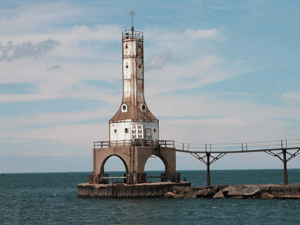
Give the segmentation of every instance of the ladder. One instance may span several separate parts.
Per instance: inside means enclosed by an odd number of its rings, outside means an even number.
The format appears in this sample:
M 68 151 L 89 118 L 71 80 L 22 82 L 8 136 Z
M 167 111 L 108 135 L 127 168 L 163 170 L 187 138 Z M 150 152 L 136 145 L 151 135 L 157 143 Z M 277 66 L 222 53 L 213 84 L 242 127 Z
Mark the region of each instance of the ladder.
M 134 167 L 135 159 L 134 161 L 135 157 L 135 150 L 133 146 L 130 146 L 130 151 L 129 156 L 130 154 L 130 160 L 129 171 L 132 171 L 128 173 L 130 174 L 129 175 L 128 180 L 130 184 L 134 183 L 134 179 L 133 175 L 135 171 Z
M 118 184 L 113 182 L 112 185 L 112 198 L 117 198 L 117 192 Z

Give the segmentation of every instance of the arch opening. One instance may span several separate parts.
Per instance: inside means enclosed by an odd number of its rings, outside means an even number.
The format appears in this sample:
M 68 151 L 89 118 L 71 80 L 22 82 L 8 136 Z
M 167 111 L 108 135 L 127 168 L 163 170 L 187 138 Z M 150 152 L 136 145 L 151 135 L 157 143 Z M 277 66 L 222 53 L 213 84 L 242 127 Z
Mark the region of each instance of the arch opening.
M 128 172 L 128 168 L 124 160 L 120 157 L 116 155 L 111 155 L 104 160 L 100 169 L 100 174 L 104 177 L 116 177 L 114 178 L 110 178 L 106 181 L 111 182 L 125 182 L 125 179 L 124 179 L 120 177 L 125 177 Z
M 167 172 L 167 164 L 165 160 L 161 157 L 157 155 L 151 155 L 147 160 L 144 167 L 144 172 L 147 173 L 147 182 L 160 182 L 162 174 L 168 173 Z

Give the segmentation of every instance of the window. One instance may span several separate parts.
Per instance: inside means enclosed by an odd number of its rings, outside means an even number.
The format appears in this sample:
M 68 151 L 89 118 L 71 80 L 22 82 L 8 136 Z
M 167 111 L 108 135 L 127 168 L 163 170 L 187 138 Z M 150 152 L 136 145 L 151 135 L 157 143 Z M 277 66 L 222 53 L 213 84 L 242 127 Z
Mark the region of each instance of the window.
M 128 107 L 126 106 L 128 105 L 124 104 L 121 106 L 121 110 L 124 114 L 124 112 L 127 112 Z
M 156 130 L 156 129 L 153 130 L 155 134 Z
M 128 65 L 126 65 L 126 68 L 128 68 Z
M 127 50 L 128 47 L 127 43 L 125 47 Z
M 125 128 L 125 133 L 128 133 L 128 128 Z
M 141 104 L 140 106 L 140 110 L 143 112 L 146 112 L 146 105 L 145 104 Z
M 117 131 L 118 130 L 114 129 L 114 133 L 117 133 Z

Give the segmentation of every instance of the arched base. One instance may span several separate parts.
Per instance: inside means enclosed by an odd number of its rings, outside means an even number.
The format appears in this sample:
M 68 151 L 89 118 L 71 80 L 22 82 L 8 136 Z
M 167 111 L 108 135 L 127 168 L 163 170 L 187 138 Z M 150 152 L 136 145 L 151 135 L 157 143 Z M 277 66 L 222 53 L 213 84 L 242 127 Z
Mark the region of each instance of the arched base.
M 147 161 L 151 155 L 157 155 L 163 162 L 165 166 L 165 180 L 178 180 L 178 176 L 180 182 L 180 175 L 176 175 L 176 151 L 170 148 L 162 147 L 158 147 L 130 146 L 114 146 L 116 147 L 104 148 L 93 148 L 93 174 L 89 178 L 89 183 L 104 183 L 108 181 L 106 179 L 102 179 L 104 174 L 104 166 L 108 158 L 112 156 L 116 156 L 120 158 L 123 162 L 125 166 L 126 170 L 126 182 L 129 184 L 143 183 L 147 182 L 146 175 L 144 172 L 145 165 Z

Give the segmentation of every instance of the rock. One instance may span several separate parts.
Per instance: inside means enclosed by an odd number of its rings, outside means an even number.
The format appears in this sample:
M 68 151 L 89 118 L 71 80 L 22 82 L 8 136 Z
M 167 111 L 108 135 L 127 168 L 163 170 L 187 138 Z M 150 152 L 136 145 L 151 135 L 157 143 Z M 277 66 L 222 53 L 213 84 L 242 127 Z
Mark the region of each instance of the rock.
M 274 199 L 274 195 L 267 193 L 262 193 L 261 195 L 261 199 L 265 199 L 266 200 L 270 199 Z
M 300 186 L 291 186 L 290 189 L 291 192 L 299 193 L 300 191 Z
M 213 196 L 212 191 L 211 189 L 205 189 L 203 190 L 198 190 L 196 193 L 196 197 L 199 198 L 209 198 Z
M 278 199 L 300 199 L 300 195 L 285 194 L 277 196 Z
M 222 190 L 224 196 L 227 197 L 227 196 L 230 197 L 239 196 L 243 196 L 243 186 L 237 185 L 239 186 L 229 186 Z
M 224 195 L 222 191 L 220 191 L 216 193 L 213 197 L 215 199 L 220 198 L 224 198 Z
M 215 194 L 223 189 L 226 189 L 224 188 L 228 187 L 228 185 L 218 185 L 214 186 L 212 190 L 213 194 Z
M 181 198 L 184 196 L 176 194 L 172 192 L 167 192 L 164 196 L 164 198 Z
M 183 194 L 185 191 L 185 187 L 179 186 L 174 186 L 173 189 L 173 193 L 178 194 Z
M 197 192 L 192 189 L 189 190 L 183 194 L 183 198 L 196 198 L 196 196 Z
M 259 185 L 260 189 L 260 192 L 263 193 L 265 192 L 270 193 L 271 190 L 270 189 L 271 185 L 269 184 L 265 184 L 263 185 Z
M 250 184 L 248 185 L 219 185 L 208 187 L 174 187 L 172 192 L 165 194 L 165 198 L 224 198 L 245 199 L 243 198 L 264 199 L 300 199 L 300 184 L 283 185 L 281 184 L 268 184 L 258 185 Z
M 290 186 L 276 185 L 271 185 L 270 190 L 271 188 L 271 192 L 286 192 L 290 190 L 289 187 Z
M 245 196 L 249 196 L 248 197 L 260 194 L 260 187 L 257 185 L 245 185 L 245 187 L 243 191 L 243 195 Z

